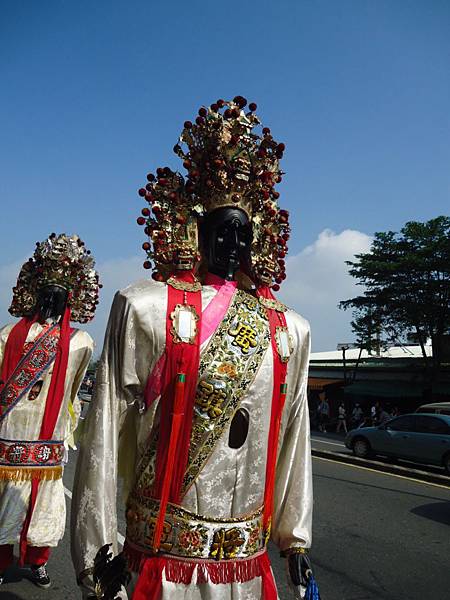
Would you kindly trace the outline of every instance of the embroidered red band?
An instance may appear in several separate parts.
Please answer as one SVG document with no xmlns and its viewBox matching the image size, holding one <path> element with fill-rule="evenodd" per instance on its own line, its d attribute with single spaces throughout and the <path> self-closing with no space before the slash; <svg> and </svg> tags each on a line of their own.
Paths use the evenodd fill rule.
<svg viewBox="0 0 450 600">
<path fill-rule="evenodd" d="M 9 467 L 36 467 L 40 468 L 44 466 L 52 467 L 61 465 L 64 454 L 64 445 L 63 441 L 48 441 L 44 440 L 32 441 L 21 441 L 7 440 L 0 438 L 0 467 L 6 466 Z"/>
</svg>

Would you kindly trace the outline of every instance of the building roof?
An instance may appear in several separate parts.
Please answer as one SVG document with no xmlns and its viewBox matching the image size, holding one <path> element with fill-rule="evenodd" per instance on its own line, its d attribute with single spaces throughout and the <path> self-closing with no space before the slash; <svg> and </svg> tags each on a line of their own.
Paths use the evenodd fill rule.
<svg viewBox="0 0 450 600">
<path fill-rule="evenodd" d="M 393 346 L 381 351 L 379 355 L 369 354 L 367 350 L 363 350 L 361 354 L 361 360 L 373 359 L 376 360 L 388 358 L 396 359 L 397 358 L 423 358 L 421 346 L 417 345 L 409 345 L 407 346 Z M 310 362 L 321 361 L 342 361 L 343 357 L 343 353 L 342 350 L 334 350 L 336 351 L 315 352 L 310 355 Z M 358 348 L 353 348 L 346 350 L 345 357 L 347 361 L 353 361 L 358 360 L 360 349 Z M 427 355 L 428 356 L 432 356 L 432 348 L 430 343 L 424 347 Z"/>
</svg>

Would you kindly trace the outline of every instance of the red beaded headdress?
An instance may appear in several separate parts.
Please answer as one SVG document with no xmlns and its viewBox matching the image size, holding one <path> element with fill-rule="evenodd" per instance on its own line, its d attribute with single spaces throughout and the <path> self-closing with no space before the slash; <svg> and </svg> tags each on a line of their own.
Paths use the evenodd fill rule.
<svg viewBox="0 0 450 600">
<path fill-rule="evenodd" d="M 279 159 L 283 157 L 284 145 L 276 142 L 266 126 L 259 135 L 255 130 L 261 124 L 255 113 L 256 104 L 250 103 L 246 112 L 247 101 L 240 95 L 232 101 L 219 100 L 208 108 L 202 106 L 194 123 L 187 121 L 174 151 L 182 160 L 187 173 L 186 178 L 168 168 L 158 169 L 156 175 L 149 174 L 147 185 L 139 190 L 139 195 L 145 198 L 151 207 L 143 209 L 137 223 L 143 225 L 150 240 L 142 245 L 149 258 L 143 266 L 150 269 L 154 260 L 154 279 L 163 280 L 175 269 L 192 269 L 200 258 L 197 237 L 197 219 L 220 207 L 231 206 L 243 210 L 250 218 L 253 230 L 252 255 L 253 276 L 256 282 L 271 286 L 276 290 L 285 277 L 285 259 L 289 234 L 288 212 L 277 207 L 279 195 L 274 186 L 280 182 L 283 174 L 279 167 Z"/>
<path fill-rule="evenodd" d="M 97 305 L 100 285 L 98 273 L 94 269 L 95 261 L 81 239 L 77 235 L 69 236 L 65 234 L 57 235 L 53 233 L 44 242 L 37 242 L 34 254 L 21 268 L 16 285 L 13 289 L 13 298 L 9 311 L 13 316 L 22 317 L 31 315 L 35 308 L 39 289 L 47 285 L 59 285 L 70 292 L 69 304 L 71 309 L 71 320 L 85 324 L 93 318 Z"/>
</svg>

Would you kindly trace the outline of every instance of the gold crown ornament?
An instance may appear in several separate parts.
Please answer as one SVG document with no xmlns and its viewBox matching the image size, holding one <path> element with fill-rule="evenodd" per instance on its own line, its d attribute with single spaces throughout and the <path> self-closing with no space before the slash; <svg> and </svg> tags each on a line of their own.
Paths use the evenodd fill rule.
<svg viewBox="0 0 450 600">
<path fill-rule="evenodd" d="M 144 208 L 138 221 L 152 241 L 142 244 L 149 258 L 144 264 L 144 268 L 152 268 L 152 259 L 155 264 L 154 279 L 165 280 L 173 269 L 192 269 L 200 257 L 198 249 L 197 228 L 198 219 L 221 207 L 234 207 L 244 211 L 252 223 L 253 234 L 252 253 L 253 276 L 256 282 L 272 286 L 275 291 L 285 277 L 285 259 L 289 234 L 288 212 L 278 208 L 279 195 L 274 186 L 281 181 L 283 174 L 278 165 L 286 147 L 273 139 L 269 128 L 265 127 L 258 133 L 261 123 L 255 112 L 257 107 L 255 103 L 249 103 L 241 96 L 236 96 L 233 101 L 218 100 L 209 107 L 200 107 L 195 122 L 187 121 L 174 151 L 182 160 L 187 173 L 185 177 L 167 168 L 157 170 L 156 176 L 149 173 L 147 185 L 139 190 L 139 195 L 145 198 L 152 208 Z"/>
<path fill-rule="evenodd" d="M 37 242 L 34 254 L 21 268 L 16 285 L 13 289 L 13 298 L 9 311 L 13 316 L 20 317 L 32 315 L 36 305 L 39 290 L 48 285 L 58 285 L 69 292 L 68 304 L 71 309 L 71 320 L 76 322 L 85 323 L 93 318 L 98 302 L 99 288 L 103 287 L 99 283 L 99 277 L 94 268 L 95 262 L 89 250 L 87 250 L 84 243 L 77 235 L 69 236 L 65 234 L 57 235 L 53 233 L 43 242 Z"/>
</svg>

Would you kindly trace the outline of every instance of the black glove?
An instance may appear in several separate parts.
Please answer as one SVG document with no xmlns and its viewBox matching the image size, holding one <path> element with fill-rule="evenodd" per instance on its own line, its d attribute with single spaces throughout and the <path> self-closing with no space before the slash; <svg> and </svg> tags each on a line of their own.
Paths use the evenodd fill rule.
<svg viewBox="0 0 450 600">
<path fill-rule="evenodd" d="M 103 600 L 119 600 L 117 595 L 123 587 L 126 587 L 130 580 L 131 575 L 127 569 L 127 562 L 125 557 L 122 553 L 113 558 L 109 551 L 111 544 L 107 544 L 98 551 L 94 561 L 93 577 L 96 588 L 100 590 L 101 594 L 100 598 Z"/>
<path fill-rule="evenodd" d="M 293 585 L 298 586 L 307 587 L 309 577 L 312 573 L 312 566 L 309 558 L 306 553 L 292 553 L 288 555 L 288 564 L 289 574 Z"/>
</svg>

